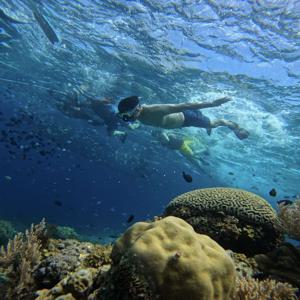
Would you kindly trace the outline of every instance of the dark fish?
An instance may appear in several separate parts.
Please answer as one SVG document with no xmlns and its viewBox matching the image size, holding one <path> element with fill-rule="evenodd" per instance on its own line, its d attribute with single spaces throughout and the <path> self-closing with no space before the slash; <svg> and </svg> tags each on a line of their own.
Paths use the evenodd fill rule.
<svg viewBox="0 0 300 300">
<path fill-rule="evenodd" d="M 227 173 L 230 175 L 234 175 L 234 173 L 230 171 L 230 172 Z"/>
<path fill-rule="evenodd" d="M 115 234 L 113 234 L 109 235 L 110 238 L 114 238 L 115 239 L 119 237 L 119 236 Z"/>
<path fill-rule="evenodd" d="M 62 206 L 62 202 L 58 200 L 55 200 L 53 203 L 58 206 L 61 207 Z"/>
<path fill-rule="evenodd" d="M 131 214 L 128 218 L 127 221 L 127 223 L 130 223 L 134 220 L 135 216 Z"/>
<path fill-rule="evenodd" d="M 284 205 L 284 206 L 293 204 L 293 201 L 286 199 L 282 199 L 284 200 L 278 200 L 277 203 L 279 206 L 280 204 Z"/>
<path fill-rule="evenodd" d="M 274 188 L 270 190 L 269 195 L 273 197 L 275 197 L 277 194 L 276 190 Z"/>
<path fill-rule="evenodd" d="M 50 25 L 44 17 L 39 12 L 35 11 L 33 13 L 35 19 L 39 25 L 50 42 L 53 44 L 57 42 L 59 42 L 59 40 L 56 34 Z"/>
<path fill-rule="evenodd" d="M 183 170 L 182 175 L 186 182 L 191 183 L 193 180 L 192 176 L 188 174 L 186 174 Z"/>
</svg>

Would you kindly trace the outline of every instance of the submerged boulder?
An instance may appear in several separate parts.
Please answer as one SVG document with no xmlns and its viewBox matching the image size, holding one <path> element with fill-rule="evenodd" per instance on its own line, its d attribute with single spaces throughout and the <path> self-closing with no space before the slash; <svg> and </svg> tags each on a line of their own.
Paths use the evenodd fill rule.
<svg viewBox="0 0 300 300">
<path fill-rule="evenodd" d="M 283 239 L 279 220 L 275 211 L 267 201 L 256 194 L 239 189 L 229 188 L 208 188 L 204 189 L 200 189 L 185 193 L 175 198 L 167 205 L 164 215 L 180 217 L 192 225 L 196 232 L 208 235 L 222 245 L 224 248 L 250 255 L 267 252 L 275 248 Z"/>
</svg>

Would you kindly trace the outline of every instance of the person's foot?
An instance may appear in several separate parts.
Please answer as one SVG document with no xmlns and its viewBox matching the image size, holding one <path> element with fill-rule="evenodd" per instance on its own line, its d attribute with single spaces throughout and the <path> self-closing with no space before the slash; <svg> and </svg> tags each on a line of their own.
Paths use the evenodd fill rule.
<svg viewBox="0 0 300 300">
<path fill-rule="evenodd" d="M 248 138 L 248 137 L 250 134 L 247 130 L 241 127 L 236 123 L 231 121 L 229 121 L 228 128 L 232 130 L 239 139 L 242 140 L 246 138 Z"/>
<path fill-rule="evenodd" d="M 233 131 L 237 137 L 241 140 L 248 138 L 250 134 L 246 129 L 239 127 L 233 130 Z"/>
<path fill-rule="evenodd" d="M 212 130 L 212 128 L 206 128 L 206 131 L 209 136 L 211 136 Z"/>
</svg>

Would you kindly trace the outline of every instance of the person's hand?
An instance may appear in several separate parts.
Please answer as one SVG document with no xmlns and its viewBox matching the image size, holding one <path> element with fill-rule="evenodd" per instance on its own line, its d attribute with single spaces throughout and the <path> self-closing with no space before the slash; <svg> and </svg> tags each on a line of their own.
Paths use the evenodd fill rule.
<svg viewBox="0 0 300 300">
<path fill-rule="evenodd" d="M 104 98 L 100 100 L 99 101 L 98 99 L 99 103 L 104 104 L 106 105 L 111 104 L 113 103 L 113 99 L 109 98 Z"/>
<path fill-rule="evenodd" d="M 232 99 L 230 97 L 226 96 L 225 97 L 219 98 L 213 101 L 213 102 L 215 106 L 219 106 L 230 101 L 232 101 Z"/>
<path fill-rule="evenodd" d="M 130 129 L 134 130 L 135 129 L 136 129 L 141 125 L 137 122 L 133 122 L 135 123 L 129 123 L 129 125 L 128 125 Z"/>
</svg>

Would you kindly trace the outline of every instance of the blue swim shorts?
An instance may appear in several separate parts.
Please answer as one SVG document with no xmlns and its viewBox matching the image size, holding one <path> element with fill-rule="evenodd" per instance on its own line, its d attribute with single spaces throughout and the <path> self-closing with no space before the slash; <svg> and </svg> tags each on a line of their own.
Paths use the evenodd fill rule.
<svg viewBox="0 0 300 300">
<path fill-rule="evenodd" d="M 200 110 L 187 110 L 183 112 L 185 120 L 184 121 L 183 127 L 192 127 L 209 128 L 211 127 L 211 123 L 209 118 L 206 116 L 202 114 Z"/>
</svg>

